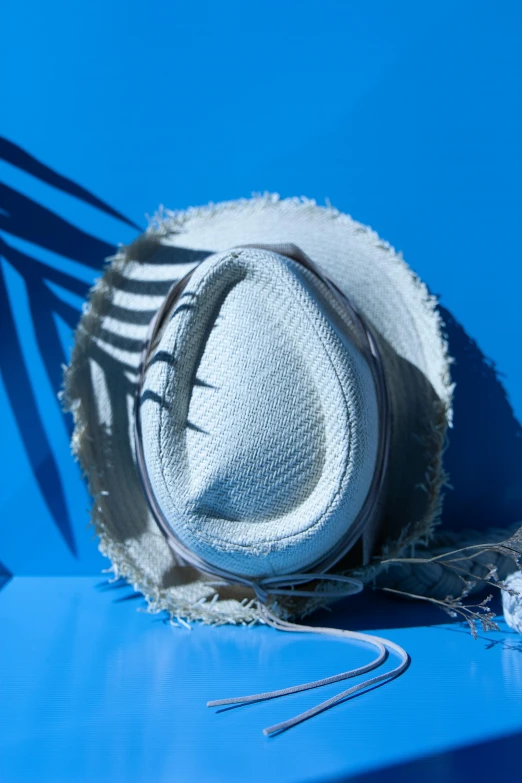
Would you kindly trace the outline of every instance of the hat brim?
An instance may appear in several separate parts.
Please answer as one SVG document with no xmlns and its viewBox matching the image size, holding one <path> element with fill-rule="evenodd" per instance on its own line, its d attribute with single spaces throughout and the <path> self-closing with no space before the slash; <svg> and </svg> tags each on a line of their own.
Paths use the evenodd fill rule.
<svg viewBox="0 0 522 783">
<path fill-rule="evenodd" d="M 146 233 L 109 260 L 109 265 L 91 293 L 87 309 L 78 326 L 72 359 L 65 378 L 66 403 L 76 418 L 72 445 L 86 476 L 93 499 L 92 519 L 99 537 L 101 552 L 110 558 L 115 574 L 128 580 L 147 596 L 152 610 L 166 609 L 173 616 L 212 622 L 251 622 L 259 618 L 254 598 L 238 587 L 217 587 L 209 577 L 177 561 L 150 512 L 136 471 L 133 432 L 135 392 L 141 351 L 149 323 L 172 285 L 209 254 L 243 244 L 294 243 L 344 292 L 377 332 L 389 378 L 392 403 L 393 424 L 389 486 L 379 547 L 399 538 L 400 547 L 430 535 L 440 513 L 440 492 L 444 479 L 442 456 L 446 427 L 451 417 L 450 361 L 435 298 L 396 252 L 373 231 L 334 209 L 319 207 L 312 201 L 269 195 L 175 212 L 160 212 Z M 356 570 L 363 579 L 372 577 L 376 565 Z M 310 601 L 302 611 L 316 604 Z"/>
</svg>

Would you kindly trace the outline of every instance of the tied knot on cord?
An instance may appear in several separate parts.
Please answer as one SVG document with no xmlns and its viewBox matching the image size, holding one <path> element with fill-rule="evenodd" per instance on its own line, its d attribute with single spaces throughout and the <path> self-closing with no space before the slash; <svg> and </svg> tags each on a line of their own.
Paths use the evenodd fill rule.
<svg viewBox="0 0 522 783">
<path fill-rule="evenodd" d="M 260 604 L 266 606 L 270 596 L 285 596 L 299 598 L 320 597 L 333 599 L 358 594 L 363 590 L 363 583 L 351 577 L 333 574 L 317 573 L 296 574 L 272 577 L 266 577 L 256 581 L 252 580 L 250 584 Z M 342 583 L 343 587 L 336 590 L 325 590 L 321 589 L 305 590 L 298 587 L 314 581 Z"/>
</svg>

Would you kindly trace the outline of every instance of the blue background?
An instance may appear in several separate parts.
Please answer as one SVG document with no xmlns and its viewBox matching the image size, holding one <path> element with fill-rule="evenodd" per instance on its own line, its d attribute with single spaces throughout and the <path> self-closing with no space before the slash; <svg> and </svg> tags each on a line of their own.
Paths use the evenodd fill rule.
<svg viewBox="0 0 522 783">
<path fill-rule="evenodd" d="M 522 731 L 522 658 L 519 638 L 503 629 L 490 640 L 474 642 L 460 625 L 445 625 L 446 616 L 374 598 L 337 609 L 328 622 L 386 632 L 410 651 L 414 664 L 402 679 L 276 739 L 264 740 L 259 729 L 316 702 L 317 696 L 302 696 L 216 716 L 203 707 L 207 698 L 281 686 L 346 668 L 346 657 L 364 654 L 323 640 L 294 640 L 267 629 L 175 629 L 135 611 L 140 602 L 127 587 L 106 585 L 98 574 L 109 565 L 98 552 L 88 525 L 89 499 L 69 451 L 70 421 L 62 415 L 56 396 L 84 295 L 117 242 L 129 242 L 159 205 L 178 208 L 269 191 L 327 201 L 375 229 L 398 249 L 440 299 L 456 363 L 455 426 L 447 457 L 454 489 L 446 499 L 446 522 L 455 527 L 503 526 L 522 518 L 522 364 L 520 360 L 522 265 L 520 230 L 522 165 L 522 12 L 517 2 L 273 2 L 167 3 L 153 6 L 128 0 L 94 0 L 86 5 L 28 0 L 1 7 L 0 218 L 0 404 L 3 447 L 0 453 L 0 717 L 0 777 L 2 781 L 87 780 L 340 780 L 349 775 L 405 780 L 436 774 L 455 780 L 473 763 L 477 780 L 495 756 L 513 760 L 516 743 L 504 738 Z"/>
</svg>

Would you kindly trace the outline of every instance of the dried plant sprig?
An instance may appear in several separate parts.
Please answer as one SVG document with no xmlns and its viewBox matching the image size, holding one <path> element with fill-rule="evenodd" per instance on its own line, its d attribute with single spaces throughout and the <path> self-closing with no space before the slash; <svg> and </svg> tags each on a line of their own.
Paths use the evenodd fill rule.
<svg viewBox="0 0 522 783">
<path fill-rule="evenodd" d="M 454 617 L 460 616 L 467 621 L 475 639 L 478 622 L 485 631 L 498 629 L 493 614 L 487 606 L 491 596 L 478 604 L 463 604 L 464 600 L 472 593 L 487 585 L 514 596 L 518 593 L 502 580 L 513 568 L 522 569 L 522 527 L 518 526 L 506 539 L 467 545 L 452 549 L 426 551 L 426 555 L 404 556 L 395 549 L 395 553 L 380 560 L 380 564 L 385 570 L 392 569 L 392 580 L 387 587 L 386 578 L 376 581 L 376 586 L 388 592 L 438 605 L 442 609 Z M 425 576 L 419 578 L 419 593 L 412 589 L 411 579 L 416 567 L 426 568 L 431 566 L 439 576 L 426 591 L 429 595 L 424 595 Z M 444 572 L 453 577 L 453 587 L 440 575 Z M 444 586 L 450 594 L 443 599 L 439 589 Z M 498 531 L 491 530 L 488 535 L 495 537 Z M 442 537 L 442 541 L 451 539 L 451 534 Z M 455 534 L 456 544 L 460 535 Z M 404 577 L 400 576 L 404 569 Z"/>
<path fill-rule="evenodd" d="M 482 576 L 459 567 L 456 563 L 461 562 L 458 560 L 442 561 L 441 564 L 445 566 L 459 577 L 463 584 L 463 590 L 459 597 L 467 597 L 474 589 L 479 582 L 482 585 L 487 585 L 504 590 L 510 594 L 516 593 L 504 583 L 498 576 L 498 568 L 490 564 L 475 562 L 476 566 L 487 569 L 487 573 Z"/>
<path fill-rule="evenodd" d="M 484 600 L 477 604 L 472 604 L 466 605 L 462 603 L 463 595 L 456 598 L 449 596 L 442 600 L 427 596 L 423 596 L 391 588 L 383 587 L 383 591 L 400 595 L 407 597 L 432 603 L 438 606 L 453 618 L 462 617 L 468 624 L 474 639 L 478 639 L 477 628 L 479 622 L 484 632 L 493 631 L 500 631 L 499 627 L 495 620 L 496 615 L 488 606 L 493 597 L 492 595 L 488 595 Z"/>
<path fill-rule="evenodd" d="M 518 568 L 522 568 L 522 527 L 517 529 L 515 533 L 508 538 L 499 542 L 494 543 L 490 542 L 479 544 L 474 544 L 448 551 L 429 557 L 407 557 L 393 556 L 380 560 L 380 565 L 385 565 L 399 563 L 417 563 L 422 564 L 438 562 L 444 564 L 466 560 L 474 560 L 480 554 L 487 552 L 493 552 L 507 558 L 511 559 Z M 461 557 L 451 557 L 465 552 L 470 553 Z"/>
</svg>

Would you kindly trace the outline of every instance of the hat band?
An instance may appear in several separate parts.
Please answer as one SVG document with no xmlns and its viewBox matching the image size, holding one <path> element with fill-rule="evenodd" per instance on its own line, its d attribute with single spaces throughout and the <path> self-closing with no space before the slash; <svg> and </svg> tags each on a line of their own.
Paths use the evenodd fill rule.
<svg viewBox="0 0 522 783">
<path fill-rule="evenodd" d="M 316 590 L 295 590 L 296 586 L 319 579 L 344 583 L 342 590 L 321 591 L 321 597 L 332 598 L 359 593 L 362 589 L 362 584 L 353 578 L 329 574 L 330 569 L 344 557 L 365 532 L 366 527 L 376 525 L 383 491 L 389 452 L 391 422 L 389 400 L 383 364 L 376 340 L 369 325 L 342 291 L 320 271 L 310 258 L 294 244 L 245 244 L 240 247 L 265 249 L 287 257 L 313 272 L 329 289 L 347 312 L 357 329 L 360 346 L 371 370 L 375 385 L 379 414 L 377 455 L 375 468 L 370 487 L 360 512 L 345 534 L 328 553 L 310 566 L 306 573 L 295 573 L 256 579 L 232 572 L 209 563 L 192 551 L 175 535 L 164 514 L 154 493 L 148 472 L 144 455 L 141 418 L 141 397 L 149 361 L 160 341 L 170 315 L 193 274 L 194 269 L 171 287 L 163 303 L 152 320 L 143 346 L 140 363 L 135 403 L 134 433 L 137 468 L 149 507 L 159 527 L 173 551 L 186 562 L 198 570 L 222 579 L 228 583 L 237 583 L 253 590 L 260 601 L 265 604 L 270 595 L 291 595 L 305 597 L 317 597 Z"/>
<path fill-rule="evenodd" d="M 364 666 L 327 678 L 279 690 L 243 697 L 222 699 L 208 702 L 209 707 L 237 706 L 278 697 L 349 679 L 376 669 L 387 659 L 390 650 L 400 657 L 400 663 L 395 668 L 352 687 L 296 717 L 265 729 L 265 735 L 275 735 L 292 727 L 378 683 L 395 679 L 408 668 L 410 660 L 408 655 L 399 645 L 377 636 L 334 628 L 319 628 L 287 622 L 276 615 L 266 605 L 270 596 L 338 598 L 359 593 L 364 588 L 361 581 L 351 577 L 327 572 L 344 557 L 364 531 L 365 526 L 375 522 L 383 492 L 390 445 L 391 427 L 390 406 L 383 364 L 376 340 L 369 325 L 344 293 L 337 288 L 295 244 L 272 245 L 264 244 L 248 244 L 240 247 L 265 249 L 288 257 L 313 272 L 330 290 L 348 312 L 359 331 L 364 353 L 372 372 L 376 390 L 379 414 L 379 438 L 375 470 L 369 490 L 360 512 L 347 533 L 329 553 L 314 564 L 309 572 L 252 579 L 210 564 L 187 547 L 175 536 L 163 513 L 152 488 L 144 456 L 140 410 L 142 391 L 150 355 L 157 347 L 169 316 L 190 279 L 194 270 L 172 286 L 160 308 L 151 322 L 141 355 L 135 403 L 134 435 L 137 467 L 149 507 L 159 527 L 175 554 L 197 570 L 217 577 L 225 584 L 236 583 L 253 590 L 258 601 L 261 620 L 279 630 L 326 634 L 361 642 L 378 650 L 378 655 L 374 660 Z M 342 583 L 342 587 L 335 590 L 308 590 L 298 587 L 313 581 Z"/>
</svg>

